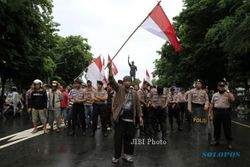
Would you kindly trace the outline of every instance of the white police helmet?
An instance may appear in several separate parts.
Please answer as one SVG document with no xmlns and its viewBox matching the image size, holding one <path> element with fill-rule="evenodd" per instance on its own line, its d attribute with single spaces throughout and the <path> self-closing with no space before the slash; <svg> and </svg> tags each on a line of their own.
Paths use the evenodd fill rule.
<svg viewBox="0 0 250 167">
<path fill-rule="evenodd" d="M 32 82 L 35 84 L 39 84 L 42 85 L 42 81 L 38 79 L 36 79 Z"/>
</svg>

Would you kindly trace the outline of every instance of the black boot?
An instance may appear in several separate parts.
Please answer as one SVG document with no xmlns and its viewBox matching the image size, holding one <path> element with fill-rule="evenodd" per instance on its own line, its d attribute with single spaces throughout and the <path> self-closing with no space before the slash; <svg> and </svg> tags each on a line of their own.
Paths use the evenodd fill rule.
<svg viewBox="0 0 250 167">
<path fill-rule="evenodd" d="M 228 149 L 232 150 L 233 149 L 232 142 L 230 141 L 228 141 Z"/>
<path fill-rule="evenodd" d="M 95 135 L 95 131 L 92 131 L 90 135 L 92 137 L 96 136 Z"/>
<path fill-rule="evenodd" d="M 74 133 L 76 132 L 72 131 L 68 133 L 68 136 L 74 136 L 76 134 Z"/>
<path fill-rule="evenodd" d="M 104 131 L 103 134 L 104 137 L 107 137 L 108 135 L 107 131 Z"/>
<path fill-rule="evenodd" d="M 213 141 L 212 140 L 211 145 L 215 146 L 219 146 L 220 145 L 219 141 Z"/>
<path fill-rule="evenodd" d="M 179 123 L 178 127 L 178 131 L 182 131 L 183 130 L 180 125 Z"/>
<path fill-rule="evenodd" d="M 171 124 L 171 131 L 174 131 L 173 124 Z"/>
<path fill-rule="evenodd" d="M 85 136 L 86 136 L 86 130 L 82 130 L 82 135 Z"/>
</svg>

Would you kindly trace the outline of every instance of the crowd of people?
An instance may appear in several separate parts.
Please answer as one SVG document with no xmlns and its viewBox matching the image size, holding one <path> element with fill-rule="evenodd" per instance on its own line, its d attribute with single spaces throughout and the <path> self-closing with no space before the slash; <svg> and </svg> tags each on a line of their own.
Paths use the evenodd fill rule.
<svg viewBox="0 0 250 167">
<path fill-rule="evenodd" d="M 53 131 L 59 132 L 67 127 L 69 136 L 80 135 L 86 136 L 88 131 L 90 136 L 94 137 L 97 129 L 101 128 L 102 134 L 105 138 L 109 135 L 108 131 L 114 128 L 114 154 L 112 160 L 113 165 L 119 163 L 119 158 L 131 163 L 133 162 L 134 144 L 131 144 L 138 129 L 141 138 L 155 138 L 163 141 L 167 141 L 167 123 L 169 123 L 170 131 L 173 132 L 176 130 L 181 133 L 185 129 L 191 130 L 198 135 L 202 132 L 206 134 L 212 145 L 220 145 L 220 137 L 221 125 L 223 125 L 225 137 L 228 143 L 228 148 L 232 149 L 231 115 L 230 108 L 230 103 L 234 101 L 234 95 L 228 90 L 225 82 L 218 82 L 218 91 L 209 98 L 208 93 L 201 80 L 195 80 L 195 88 L 187 90 L 175 87 L 165 88 L 161 85 L 153 86 L 144 81 L 140 87 L 137 85 L 131 86 L 132 80 L 131 76 L 126 76 L 121 80 L 116 81 L 113 76 L 113 72 L 111 66 L 109 66 L 109 73 L 108 84 L 104 86 L 103 81 L 97 81 L 97 86 L 95 89 L 89 79 L 85 86 L 80 79 L 75 79 L 72 85 L 68 85 L 66 88 L 56 81 L 52 81 L 51 85 L 45 84 L 39 79 L 34 80 L 30 88 L 26 93 L 26 103 L 28 110 L 32 117 L 33 129 L 32 133 L 37 133 L 39 122 L 41 123 L 45 134 L 48 134 Z"/>
</svg>

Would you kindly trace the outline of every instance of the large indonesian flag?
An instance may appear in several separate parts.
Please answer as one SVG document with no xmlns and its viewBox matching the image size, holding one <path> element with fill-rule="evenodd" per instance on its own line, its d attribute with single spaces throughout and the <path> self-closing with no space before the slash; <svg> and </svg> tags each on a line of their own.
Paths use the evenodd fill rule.
<svg viewBox="0 0 250 167">
<path fill-rule="evenodd" d="M 103 80 L 103 77 L 102 72 L 103 66 L 101 58 L 101 56 L 97 57 L 99 58 L 96 58 L 94 62 L 93 62 L 88 66 L 87 75 L 86 74 L 87 80 L 93 81 L 92 82 L 92 86 L 96 88 L 97 86 L 97 81 L 99 80 Z"/>
<path fill-rule="evenodd" d="M 174 47 L 176 52 L 179 52 L 180 48 L 180 45 L 176 36 L 176 33 L 168 18 L 160 5 L 161 4 L 157 4 L 157 5 L 149 15 L 145 21 L 143 22 L 142 27 L 148 31 L 170 42 L 173 47 Z"/>
</svg>

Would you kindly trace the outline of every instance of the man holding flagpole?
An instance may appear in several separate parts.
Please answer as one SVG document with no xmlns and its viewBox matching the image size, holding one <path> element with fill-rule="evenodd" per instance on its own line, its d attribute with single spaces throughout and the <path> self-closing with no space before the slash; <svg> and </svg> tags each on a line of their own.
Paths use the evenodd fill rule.
<svg viewBox="0 0 250 167">
<path fill-rule="evenodd" d="M 136 129 L 135 128 L 135 120 L 136 114 L 140 119 L 140 123 L 142 126 L 142 113 L 139 98 L 136 92 L 132 89 L 130 89 L 131 83 L 132 80 L 130 76 L 125 76 L 123 79 L 123 85 L 119 85 L 114 78 L 113 73 L 112 66 L 112 62 L 110 61 L 108 65 L 109 69 L 109 82 L 111 87 L 116 91 L 116 95 L 114 99 L 114 105 L 113 118 L 115 126 L 114 127 L 115 132 L 114 135 L 114 154 L 112 159 L 112 163 L 114 164 L 118 164 L 121 156 L 122 150 L 124 150 L 124 153 L 122 159 L 127 162 L 132 163 L 133 163 L 133 159 L 132 156 L 134 152 L 134 146 L 132 142 L 135 136 Z"/>
</svg>

